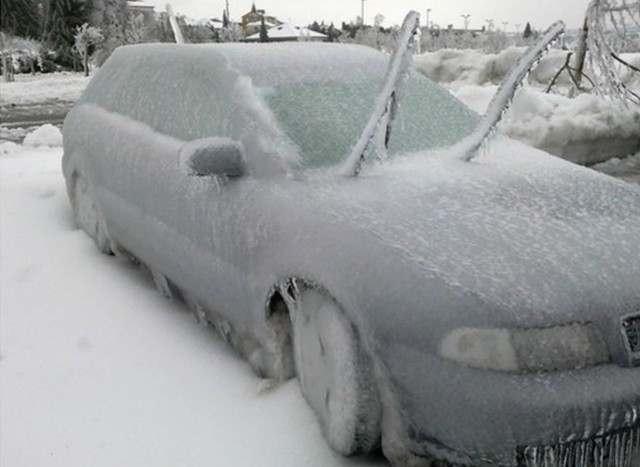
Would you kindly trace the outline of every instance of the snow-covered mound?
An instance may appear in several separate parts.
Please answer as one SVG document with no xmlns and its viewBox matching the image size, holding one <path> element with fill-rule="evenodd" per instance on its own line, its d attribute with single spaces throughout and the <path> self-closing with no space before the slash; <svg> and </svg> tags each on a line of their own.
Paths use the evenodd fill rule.
<svg viewBox="0 0 640 467">
<path fill-rule="evenodd" d="M 62 145 L 63 139 L 61 131 L 55 126 L 50 124 L 46 124 L 39 127 L 35 130 L 27 135 L 24 140 L 23 145 L 27 147 L 61 147 Z"/>
</svg>

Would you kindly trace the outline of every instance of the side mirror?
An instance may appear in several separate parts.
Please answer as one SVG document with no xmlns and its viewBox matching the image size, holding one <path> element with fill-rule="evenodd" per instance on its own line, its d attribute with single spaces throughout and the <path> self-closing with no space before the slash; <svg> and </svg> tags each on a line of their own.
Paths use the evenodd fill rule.
<svg viewBox="0 0 640 467">
<path fill-rule="evenodd" d="M 243 176 L 246 172 L 246 166 L 242 149 L 240 144 L 228 138 L 220 137 L 211 137 L 192 141 L 184 144 L 179 151 L 180 165 L 187 175 L 194 176 L 206 176 L 221 175 L 229 177 L 238 177 Z"/>
</svg>

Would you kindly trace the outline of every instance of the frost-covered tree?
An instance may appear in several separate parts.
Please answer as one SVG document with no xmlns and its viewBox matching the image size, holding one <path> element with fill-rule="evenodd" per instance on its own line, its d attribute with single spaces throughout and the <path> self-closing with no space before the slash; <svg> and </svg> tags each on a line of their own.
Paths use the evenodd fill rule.
<svg viewBox="0 0 640 467">
<path fill-rule="evenodd" d="M 95 47 L 97 45 L 103 42 L 104 38 L 101 32 L 98 28 L 91 26 L 87 23 L 84 24 L 76 28 L 74 50 L 81 55 L 85 74 L 85 76 L 89 76 L 89 58 Z"/>
<path fill-rule="evenodd" d="M 229 23 L 229 26 L 218 31 L 218 40 L 221 42 L 239 42 L 244 37 L 240 28 L 237 24 L 233 23 Z"/>
<path fill-rule="evenodd" d="M 104 38 L 104 40 L 94 58 L 97 63 L 101 64 L 108 58 L 115 48 L 126 43 L 126 29 L 128 16 L 127 9 L 126 0 L 89 0 L 91 7 L 90 25 L 99 28 Z"/>
<path fill-rule="evenodd" d="M 640 89 L 633 89 L 625 81 L 640 82 L 640 69 L 625 60 L 622 56 L 623 52 L 640 51 L 640 39 L 638 38 L 640 29 L 640 1 L 633 2 L 625 0 L 592 0 L 588 7 L 572 67 L 576 74 L 574 81 L 576 88 L 581 89 L 587 61 L 594 76 L 590 81 L 596 92 L 604 96 L 640 105 Z M 632 75 L 632 78 L 625 79 L 625 75 Z"/>
</svg>

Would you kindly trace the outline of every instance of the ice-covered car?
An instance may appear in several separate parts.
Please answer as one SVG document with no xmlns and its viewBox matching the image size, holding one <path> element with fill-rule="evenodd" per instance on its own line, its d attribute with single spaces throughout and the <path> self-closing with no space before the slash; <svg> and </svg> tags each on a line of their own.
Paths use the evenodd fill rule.
<svg viewBox="0 0 640 467">
<path fill-rule="evenodd" d="M 440 87 L 410 69 L 397 81 L 388 56 L 372 49 L 351 45 L 295 43 L 291 44 L 139 45 L 119 48 L 101 68 L 65 121 L 63 169 L 75 217 L 103 251 L 131 257 L 147 266 L 163 294 L 180 294 L 202 320 L 212 325 L 265 377 L 283 379 L 298 375 L 303 395 L 316 413 L 331 447 L 346 455 L 368 452 L 382 444 L 385 455 L 396 465 L 416 465 L 433 457 L 465 465 L 592 466 L 637 467 L 640 423 L 640 189 L 502 137 L 495 137 L 472 162 L 451 156 L 450 146 L 473 137 L 482 119 Z M 361 167 L 361 161 L 383 147 L 386 159 Z"/>
</svg>

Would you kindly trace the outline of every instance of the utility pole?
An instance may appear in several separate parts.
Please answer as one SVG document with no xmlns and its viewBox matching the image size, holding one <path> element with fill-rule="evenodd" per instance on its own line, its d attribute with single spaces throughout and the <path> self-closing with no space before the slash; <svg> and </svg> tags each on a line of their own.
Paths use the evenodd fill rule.
<svg viewBox="0 0 640 467">
<path fill-rule="evenodd" d="M 364 4 L 365 0 L 361 0 L 361 27 L 364 31 Z"/>
<path fill-rule="evenodd" d="M 464 20 L 464 26 L 466 32 L 468 29 L 469 21 L 469 17 L 472 15 L 470 14 L 462 14 L 461 16 Z"/>
<path fill-rule="evenodd" d="M 230 17 L 229 14 L 230 14 L 229 7 L 229 0 L 225 0 L 225 10 L 227 18 L 228 21 Z"/>
<path fill-rule="evenodd" d="M 433 10 L 430 8 L 429 7 L 426 11 L 426 25 L 427 29 L 430 29 L 430 22 L 429 20 L 430 12 Z"/>
</svg>

